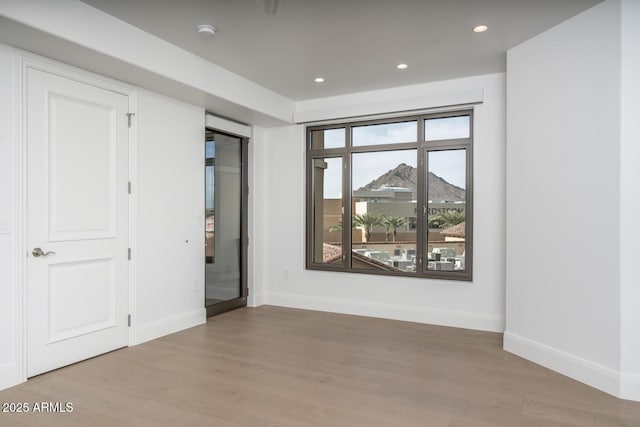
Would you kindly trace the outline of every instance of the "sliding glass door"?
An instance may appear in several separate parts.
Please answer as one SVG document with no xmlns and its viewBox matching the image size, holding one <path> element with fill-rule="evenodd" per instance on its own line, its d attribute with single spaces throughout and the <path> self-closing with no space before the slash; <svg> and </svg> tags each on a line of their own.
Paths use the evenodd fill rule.
<svg viewBox="0 0 640 427">
<path fill-rule="evenodd" d="M 209 316 L 246 305 L 247 294 L 246 275 L 247 235 L 246 230 L 247 184 L 247 139 L 207 129 L 205 145 L 205 254 L 206 258 L 205 269 L 205 305 Z"/>
</svg>

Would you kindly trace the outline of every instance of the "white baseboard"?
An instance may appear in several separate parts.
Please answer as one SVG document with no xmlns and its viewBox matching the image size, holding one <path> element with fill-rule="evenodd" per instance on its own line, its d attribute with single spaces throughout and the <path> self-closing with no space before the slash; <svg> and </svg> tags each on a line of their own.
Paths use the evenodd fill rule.
<svg viewBox="0 0 640 427">
<path fill-rule="evenodd" d="M 636 401 L 640 401 L 640 375 L 629 374 L 625 373 L 621 373 L 620 378 L 620 398 L 630 400 Z"/>
<path fill-rule="evenodd" d="M 15 362 L 11 362 L 0 365 L 0 390 L 6 389 L 22 383 L 27 379 L 22 377 L 19 366 Z"/>
<path fill-rule="evenodd" d="M 304 296 L 303 295 L 269 292 L 264 295 L 263 303 L 278 306 L 322 311 L 406 321 L 494 332 L 504 332 L 504 316 L 496 315 L 448 310 L 441 310 L 402 305 L 386 304 L 340 299 Z"/>
<path fill-rule="evenodd" d="M 248 307 L 258 307 L 265 304 L 265 297 L 264 293 L 257 293 L 255 294 L 250 294 L 250 295 L 247 302 Z"/>
<path fill-rule="evenodd" d="M 593 387 L 620 398 L 620 375 L 618 371 L 568 353 L 538 342 L 525 338 L 509 332 L 505 332 L 503 348 L 507 351 Z"/>
<path fill-rule="evenodd" d="M 186 329 L 206 323 L 206 310 L 204 307 L 192 311 L 183 313 L 148 323 L 137 325 L 136 336 L 135 342 L 131 345 L 139 344 L 148 341 Z"/>
</svg>

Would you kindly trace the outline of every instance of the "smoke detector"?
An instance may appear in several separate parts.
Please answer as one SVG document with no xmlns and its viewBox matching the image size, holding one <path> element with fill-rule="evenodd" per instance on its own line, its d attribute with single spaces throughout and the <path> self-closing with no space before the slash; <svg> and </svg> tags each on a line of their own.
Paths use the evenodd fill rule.
<svg viewBox="0 0 640 427">
<path fill-rule="evenodd" d="M 208 37 L 213 37 L 216 33 L 216 29 L 213 25 L 207 24 L 197 25 L 197 32 L 201 35 Z"/>
</svg>

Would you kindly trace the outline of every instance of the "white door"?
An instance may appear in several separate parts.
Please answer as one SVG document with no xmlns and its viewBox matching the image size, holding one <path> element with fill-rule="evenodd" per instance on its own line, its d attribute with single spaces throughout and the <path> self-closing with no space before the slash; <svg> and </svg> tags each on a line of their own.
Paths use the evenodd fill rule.
<svg viewBox="0 0 640 427">
<path fill-rule="evenodd" d="M 37 70 L 29 69 L 27 75 L 27 210 L 28 274 L 27 287 L 28 377 L 32 376 L 128 345 L 128 128 L 127 124 L 128 96 Z"/>
</svg>

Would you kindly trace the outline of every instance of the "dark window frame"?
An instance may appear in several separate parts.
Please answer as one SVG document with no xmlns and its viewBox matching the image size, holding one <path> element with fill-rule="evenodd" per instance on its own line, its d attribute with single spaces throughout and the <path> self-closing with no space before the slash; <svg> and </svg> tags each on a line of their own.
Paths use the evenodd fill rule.
<svg viewBox="0 0 640 427">
<path fill-rule="evenodd" d="M 392 276 L 439 279 L 463 281 L 472 281 L 473 263 L 473 159 L 474 117 L 472 108 L 453 111 L 397 117 L 306 126 L 306 224 L 305 261 L 306 269 L 313 270 Z M 417 185 L 417 212 L 422 212 L 422 216 L 418 215 L 416 223 L 416 272 L 411 272 L 353 268 L 351 265 L 352 235 L 350 226 L 342 226 L 342 263 L 322 263 L 314 262 L 314 249 L 316 236 L 314 232 L 314 159 L 342 158 L 342 225 L 351 224 L 352 212 L 352 199 L 351 170 L 352 154 L 361 153 L 408 150 L 417 150 L 417 173 L 419 178 Z M 427 223 L 428 194 L 426 190 L 429 152 L 455 150 L 466 149 L 465 251 L 465 271 L 436 271 L 427 269 L 427 250 L 428 246 Z M 359 146 L 352 146 L 352 128 L 369 125 L 398 123 L 417 120 L 417 130 L 416 141 L 412 142 Z M 432 140 L 428 142 L 425 138 L 425 120 L 460 116 L 469 116 L 469 134 L 467 138 Z M 345 128 L 345 147 L 313 150 L 311 137 L 313 131 Z"/>
<path fill-rule="evenodd" d="M 248 229 L 248 206 L 249 184 L 248 174 L 249 166 L 248 158 L 250 138 L 230 132 L 224 131 L 220 131 L 207 125 L 205 128 L 205 141 L 209 138 L 206 136 L 210 133 L 223 135 L 239 139 L 241 152 L 241 186 L 240 190 L 241 204 L 240 233 L 240 245 L 239 249 L 240 261 L 240 296 L 235 298 L 211 305 L 206 305 L 206 289 L 202 295 L 203 301 L 205 308 L 207 318 L 239 308 L 247 306 L 247 301 L 249 293 L 248 284 L 248 248 L 249 244 Z M 205 167 L 208 165 L 215 165 L 215 158 L 207 158 L 204 152 L 205 156 Z M 206 189 L 206 180 L 204 186 Z"/>
</svg>

